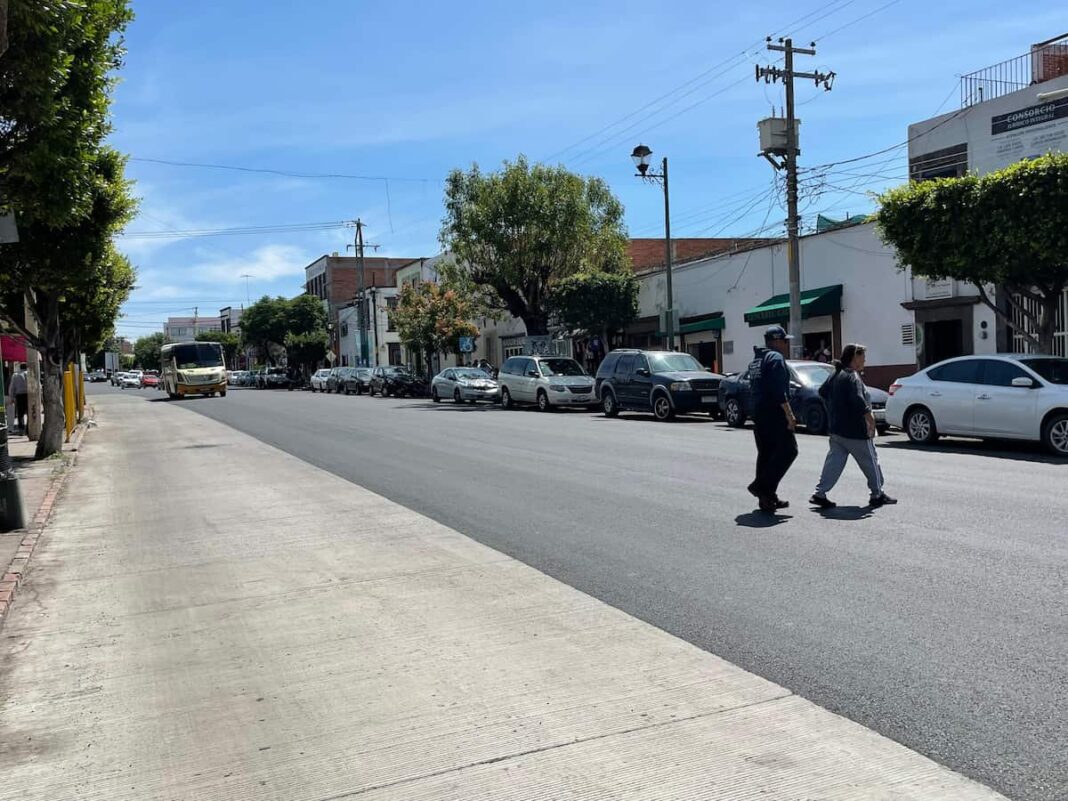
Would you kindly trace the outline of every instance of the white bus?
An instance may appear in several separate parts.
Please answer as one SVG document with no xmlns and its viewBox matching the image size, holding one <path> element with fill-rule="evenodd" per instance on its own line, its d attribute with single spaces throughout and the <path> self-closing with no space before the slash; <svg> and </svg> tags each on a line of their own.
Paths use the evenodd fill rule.
<svg viewBox="0 0 1068 801">
<path fill-rule="evenodd" d="M 213 396 L 217 393 L 222 397 L 226 396 L 227 384 L 224 366 L 222 346 L 214 342 L 183 342 L 163 345 L 161 349 L 162 377 L 163 388 L 171 399 L 192 395 Z"/>
</svg>

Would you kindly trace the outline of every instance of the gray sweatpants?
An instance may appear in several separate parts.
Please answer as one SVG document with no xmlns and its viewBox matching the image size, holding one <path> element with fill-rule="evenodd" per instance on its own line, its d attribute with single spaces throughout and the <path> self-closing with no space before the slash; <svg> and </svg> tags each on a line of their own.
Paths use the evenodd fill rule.
<svg viewBox="0 0 1068 801">
<path fill-rule="evenodd" d="M 824 497 L 835 486 L 843 471 L 851 454 L 868 480 L 868 486 L 873 497 L 882 494 L 884 481 L 873 440 L 847 438 L 832 434 L 829 437 L 829 451 L 826 457 L 821 476 L 815 491 L 817 496 Z"/>
</svg>

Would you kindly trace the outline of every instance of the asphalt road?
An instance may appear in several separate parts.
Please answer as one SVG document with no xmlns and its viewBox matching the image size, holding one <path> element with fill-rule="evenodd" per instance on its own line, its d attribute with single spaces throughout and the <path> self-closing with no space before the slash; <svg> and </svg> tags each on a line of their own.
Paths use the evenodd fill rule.
<svg viewBox="0 0 1068 801">
<path fill-rule="evenodd" d="M 826 449 L 824 439 L 801 435 L 801 455 L 779 493 L 794 504 L 776 519 L 764 518 L 745 489 L 753 469 L 752 434 L 701 418 L 662 424 L 635 414 L 611 420 L 582 412 L 541 413 L 423 401 L 235 390 L 227 398 L 181 400 L 183 408 L 216 419 L 426 515 L 958 770 L 1018 800 L 1063 801 L 1068 797 L 1068 492 L 1068 462 L 1056 462 L 1034 448 L 1010 448 L 958 441 L 918 451 L 897 435 L 879 441 L 889 491 L 902 503 L 871 512 L 860 471 L 851 465 L 833 496 L 842 506 L 823 516 L 806 507 Z M 159 393 L 144 390 L 145 400 L 160 400 Z M 96 384 L 90 392 L 116 391 Z"/>
</svg>

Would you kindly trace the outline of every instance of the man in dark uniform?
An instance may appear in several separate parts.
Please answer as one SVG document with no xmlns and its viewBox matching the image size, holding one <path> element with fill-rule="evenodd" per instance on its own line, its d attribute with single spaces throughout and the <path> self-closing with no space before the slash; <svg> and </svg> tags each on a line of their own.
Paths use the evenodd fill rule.
<svg viewBox="0 0 1068 801">
<path fill-rule="evenodd" d="M 796 421 L 789 402 L 790 376 L 785 359 L 789 352 L 791 336 L 780 326 L 774 324 L 765 331 L 765 348 L 754 347 L 755 357 L 749 366 L 750 390 L 752 397 L 755 441 L 757 449 L 756 476 L 748 488 L 749 492 L 758 498 L 761 511 L 769 513 L 788 506 L 788 502 L 779 500 L 777 490 L 780 482 L 796 458 L 798 450 L 794 432 Z"/>
</svg>

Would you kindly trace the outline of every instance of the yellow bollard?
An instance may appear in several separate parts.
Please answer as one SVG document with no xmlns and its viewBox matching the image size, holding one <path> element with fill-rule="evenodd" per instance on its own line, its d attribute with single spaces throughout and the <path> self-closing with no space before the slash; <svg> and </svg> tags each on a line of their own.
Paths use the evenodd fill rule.
<svg viewBox="0 0 1068 801">
<path fill-rule="evenodd" d="M 85 412 L 85 376 L 84 371 L 79 367 L 77 371 L 78 379 L 78 420 L 79 422 L 83 421 Z"/>
<path fill-rule="evenodd" d="M 74 375 L 72 366 L 68 365 L 63 375 L 64 402 L 66 441 L 69 441 L 70 437 L 75 425 L 75 398 Z"/>
</svg>

